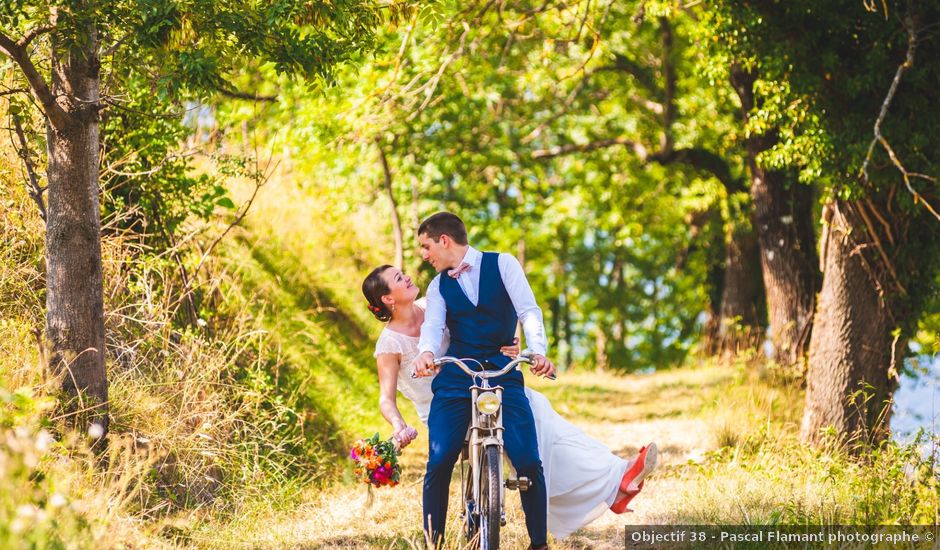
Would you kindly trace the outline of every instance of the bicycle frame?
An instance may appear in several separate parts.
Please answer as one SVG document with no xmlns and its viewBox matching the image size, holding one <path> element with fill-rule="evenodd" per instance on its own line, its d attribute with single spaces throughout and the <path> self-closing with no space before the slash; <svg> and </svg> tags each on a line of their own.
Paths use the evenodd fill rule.
<svg viewBox="0 0 940 550">
<path fill-rule="evenodd" d="M 478 361 L 471 359 L 460 359 L 453 357 L 441 357 L 434 362 L 437 367 L 452 362 L 472 377 L 471 394 L 471 421 L 468 430 L 466 453 L 462 454 L 461 471 L 464 500 L 463 511 L 468 539 L 472 539 L 479 530 L 481 548 L 499 548 L 499 527 L 505 524 L 505 488 L 528 490 L 529 480 L 522 478 L 503 481 L 503 465 L 505 458 L 503 435 L 502 386 L 490 386 L 489 379 L 501 376 L 532 361 L 530 352 L 524 352 L 500 370 L 486 371 Z M 497 406 L 492 413 L 481 411 L 478 400 L 485 393 L 495 394 Z M 497 456 L 494 473 L 493 464 L 488 464 L 484 472 L 484 454 L 491 448 L 498 449 L 497 453 L 488 453 L 490 457 Z M 469 462 L 470 476 L 464 483 L 463 476 L 465 463 Z M 477 363 L 481 370 L 475 371 L 466 366 L 468 362 Z M 495 504 L 490 493 L 494 488 L 499 492 Z M 495 476 L 498 487 L 493 488 L 491 480 Z M 499 510 L 491 510 L 494 503 Z M 484 485 L 488 492 L 484 495 Z M 483 503 L 485 495 L 488 502 Z M 488 407 L 493 408 L 492 401 Z"/>
<path fill-rule="evenodd" d="M 480 506 L 482 501 L 483 467 L 482 462 L 484 449 L 495 445 L 499 450 L 500 459 L 497 465 L 497 478 L 501 481 L 503 477 L 503 459 L 505 455 L 503 437 L 503 421 L 502 396 L 503 388 L 499 386 L 491 387 L 486 379 L 483 379 L 482 384 L 471 387 L 471 400 L 472 404 L 471 423 L 469 430 L 468 444 L 471 472 L 473 476 L 472 491 L 473 502 Z M 477 403 L 480 394 L 489 391 L 494 392 L 499 403 L 499 407 L 495 414 L 489 415 L 480 412 Z M 505 487 L 502 481 L 499 485 L 499 501 L 500 505 L 499 514 L 501 525 L 505 523 L 505 514 L 503 507 L 505 492 Z"/>
</svg>

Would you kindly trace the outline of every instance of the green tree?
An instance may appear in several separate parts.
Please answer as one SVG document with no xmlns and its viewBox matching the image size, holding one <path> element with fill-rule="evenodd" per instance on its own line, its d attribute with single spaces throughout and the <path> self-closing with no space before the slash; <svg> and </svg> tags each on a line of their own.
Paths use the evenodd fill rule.
<svg viewBox="0 0 940 550">
<path fill-rule="evenodd" d="M 908 343 L 931 297 L 936 294 L 940 218 L 937 214 L 936 174 L 940 173 L 940 156 L 931 142 L 935 139 L 940 113 L 934 106 L 940 98 L 940 69 L 933 61 L 940 53 L 940 42 L 932 30 L 940 21 L 940 9 L 935 2 L 869 2 L 848 0 L 823 4 L 803 1 L 785 3 L 722 1 L 707 13 L 728 53 L 761 78 L 753 87 L 761 108 L 752 112 L 754 128 L 775 126 L 780 136 L 761 156 L 768 167 L 800 170 L 802 179 L 824 183 L 823 232 L 820 245 L 823 280 L 811 336 L 802 438 L 818 444 L 828 427 L 843 437 L 866 436 L 862 441 L 878 440 L 885 435 L 892 396 Z"/>
<path fill-rule="evenodd" d="M 304 142 L 309 151 L 334 150 L 337 143 L 360 143 L 342 150 L 352 156 L 333 160 L 331 170 L 352 185 L 361 185 L 363 174 L 376 183 L 367 199 L 388 195 L 378 191 L 381 178 L 374 143 L 381 142 L 394 175 L 393 194 L 402 218 L 414 219 L 443 208 L 460 211 L 472 228 L 472 238 L 480 245 L 518 252 L 540 296 L 549 303 L 545 311 L 561 358 L 588 360 L 603 359 L 623 369 L 678 362 L 697 339 L 697 324 L 706 296 L 696 279 L 704 279 L 706 259 L 713 256 L 708 246 L 693 247 L 691 231 L 675 231 L 716 195 L 715 183 L 696 169 L 685 170 L 639 157 L 631 147 L 603 148 L 560 156 L 551 161 L 535 153 L 557 144 L 559 134 L 590 134 L 594 129 L 639 127 L 641 143 L 659 143 L 661 120 L 639 112 L 644 106 L 624 98 L 636 90 L 627 86 L 615 90 L 591 83 L 611 74 L 599 69 L 591 82 L 580 83 L 585 63 L 607 63 L 592 52 L 589 44 L 630 17 L 625 11 L 605 21 L 602 10 L 590 9 L 581 37 L 577 34 L 582 15 L 555 8 L 530 12 L 518 7 L 497 12 L 479 4 L 446 7 L 443 22 L 405 27 L 385 43 L 395 57 L 379 59 L 360 70 L 340 95 L 332 95 L 297 113 L 319 112 L 324 103 L 341 115 L 315 123 L 321 131 Z M 659 39 L 658 26 L 650 24 L 633 40 Z M 307 158 L 329 158 L 316 152 Z M 326 136 L 329 147 L 316 143 Z"/>
<path fill-rule="evenodd" d="M 284 0 L 258 4 L 201 0 L 190 2 L 136 0 L 101 2 L 93 0 L 34 1 L 18 0 L 0 5 L 0 49 L 14 64 L 16 81 L 26 91 L 47 122 L 48 179 L 46 333 L 51 349 L 50 368 L 63 379 L 65 393 L 76 398 L 71 405 L 77 426 L 94 426 L 89 432 L 100 439 L 108 430 L 104 319 L 102 295 L 99 203 L 100 123 L 103 110 L 120 102 L 128 74 L 147 74 L 153 95 L 165 101 L 217 93 L 242 96 L 230 83 L 251 62 L 270 62 L 278 72 L 308 77 L 329 78 L 337 64 L 369 48 L 380 15 L 374 6 L 365 2 L 345 2 L 340 5 Z"/>
</svg>

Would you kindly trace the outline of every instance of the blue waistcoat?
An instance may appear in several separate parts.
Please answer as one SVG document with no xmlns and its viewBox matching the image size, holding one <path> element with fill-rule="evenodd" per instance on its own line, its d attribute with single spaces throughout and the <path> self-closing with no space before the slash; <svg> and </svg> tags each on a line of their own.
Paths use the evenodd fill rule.
<svg viewBox="0 0 940 550">
<path fill-rule="evenodd" d="M 499 348 L 512 343 L 518 319 L 513 305 L 500 276 L 497 253 L 485 252 L 481 258 L 478 305 L 474 306 L 465 294 L 457 280 L 442 272 L 440 279 L 440 291 L 447 307 L 446 325 L 450 333 L 450 345 L 446 354 L 459 358 L 473 358 L 483 362 L 488 369 L 501 368 L 511 360 L 500 353 Z M 472 380 L 455 365 L 445 365 L 432 382 L 434 394 L 446 390 L 450 393 L 466 393 Z M 492 385 L 523 385 L 522 372 L 515 371 L 490 381 Z"/>
</svg>

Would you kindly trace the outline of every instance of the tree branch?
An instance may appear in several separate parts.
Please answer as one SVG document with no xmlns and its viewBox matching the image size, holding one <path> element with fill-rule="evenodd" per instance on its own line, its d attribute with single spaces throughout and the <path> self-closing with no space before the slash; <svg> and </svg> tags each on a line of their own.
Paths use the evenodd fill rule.
<svg viewBox="0 0 940 550">
<path fill-rule="evenodd" d="M 673 58 L 674 41 L 672 27 L 668 17 L 659 17 L 663 49 L 661 61 L 661 65 L 665 86 L 663 92 L 663 104 L 664 108 L 663 119 L 663 132 L 660 145 L 660 149 L 667 154 L 671 153 L 674 146 L 674 141 L 672 133 L 672 127 L 676 117 L 675 97 L 676 91 L 676 76 Z"/>
<path fill-rule="evenodd" d="M 258 95 L 246 92 L 244 92 L 219 86 L 216 90 L 223 95 L 232 98 L 252 101 L 273 102 L 277 100 L 277 96 Z"/>
<path fill-rule="evenodd" d="M 396 265 L 399 269 L 403 268 L 404 259 L 402 226 L 398 211 L 398 206 L 394 194 L 392 183 L 392 176 L 387 157 L 384 150 L 381 138 L 376 137 L 375 141 L 379 154 L 379 158 L 383 169 L 384 181 L 383 179 L 385 193 L 389 201 L 392 214 L 392 218 L 395 242 Z"/>
<path fill-rule="evenodd" d="M 660 152 L 650 155 L 649 159 L 664 165 L 676 163 L 682 163 L 710 174 L 720 181 L 729 193 L 744 192 L 748 190 L 741 179 L 732 177 L 730 166 L 720 155 L 706 149 L 693 147 L 691 148 L 682 148 L 667 152 Z"/>
<path fill-rule="evenodd" d="M 52 31 L 56 27 L 49 25 L 42 26 L 42 25 L 29 30 L 17 43 L 17 46 L 24 49 L 38 36 Z"/>
<path fill-rule="evenodd" d="M 910 15 L 905 18 L 904 26 L 908 33 L 908 47 L 905 59 L 898 67 L 888 92 L 883 102 L 873 129 L 874 136 L 868 148 L 867 154 L 860 171 L 860 177 L 865 184 L 870 181 L 867 169 L 872 157 L 875 146 L 881 144 L 893 164 L 901 174 L 907 190 L 913 195 L 915 204 L 921 202 L 934 217 L 940 219 L 940 215 L 921 194 L 914 189 L 911 183 L 912 178 L 923 179 L 937 185 L 939 180 L 931 176 L 908 171 L 903 165 L 890 144 L 881 132 L 881 127 L 899 85 L 903 73 L 914 65 L 914 55 L 917 45 L 917 33 Z"/>
<path fill-rule="evenodd" d="M 662 97 L 663 91 L 656 82 L 655 76 L 648 70 L 624 55 L 619 53 L 614 55 L 614 64 L 598 67 L 592 72 L 603 72 L 607 71 L 618 72 L 623 72 L 631 75 L 643 87 L 653 94 L 657 98 Z"/>
<path fill-rule="evenodd" d="M 20 67 L 30 86 L 31 92 L 42 107 L 44 113 L 54 128 L 61 129 L 68 125 L 69 115 L 56 101 L 46 82 L 39 73 L 29 57 L 25 48 L 15 42 L 4 33 L 0 32 L 0 50 L 13 60 Z"/>
<path fill-rule="evenodd" d="M 47 220 L 46 210 L 43 198 L 43 189 L 39 184 L 39 180 L 33 166 L 27 141 L 18 115 L 13 114 L 12 118 L 20 146 L 17 152 L 20 157 L 23 161 L 27 172 L 27 181 L 26 185 L 28 194 L 32 200 L 36 203 L 39 209 L 44 224 Z"/>
<path fill-rule="evenodd" d="M 718 154 L 703 148 L 680 148 L 668 152 L 660 151 L 650 154 L 643 144 L 621 137 L 593 141 L 585 144 L 569 144 L 556 146 L 546 149 L 533 151 L 531 155 L 532 159 L 548 159 L 578 153 L 582 153 L 615 146 L 626 146 L 632 149 L 642 162 L 656 162 L 663 165 L 681 163 L 708 173 L 720 181 L 726 188 L 729 193 L 743 192 L 747 190 L 743 182 L 738 178 L 733 177 L 730 167 L 726 161 Z"/>
<path fill-rule="evenodd" d="M 547 159 L 577 153 L 588 152 L 609 147 L 623 145 L 632 148 L 644 162 L 648 156 L 647 150 L 640 143 L 621 137 L 614 138 L 604 139 L 584 144 L 569 144 L 556 146 L 546 149 L 533 151 L 531 155 L 533 159 Z"/>
<path fill-rule="evenodd" d="M 0 91 L 0 97 L 17 94 L 18 93 L 29 93 L 29 90 L 24 88 L 15 88 L 11 89 Z"/>
</svg>

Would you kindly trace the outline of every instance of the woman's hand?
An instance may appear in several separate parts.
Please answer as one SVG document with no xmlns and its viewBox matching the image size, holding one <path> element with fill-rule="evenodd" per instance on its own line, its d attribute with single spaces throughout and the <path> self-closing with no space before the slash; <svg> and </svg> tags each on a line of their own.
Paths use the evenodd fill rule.
<svg viewBox="0 0 940 550">
<path fill-rule="evenodd" d="M 500 347 L 500 351 L 502 354 L 514 359 L 519 355 L 520 351 L 519 342 L 519 338 L 515 337 L 512 345 Z"/>
<path fill-rule="evenodd" d="M 394 434 L 394 438 L 398 441 L 401 449 L 405 448 L 412 441 L 417 438 L 418 434 L 417 430 L 414 428 L 406 425 L 406 426 Z"/>
</svg>

